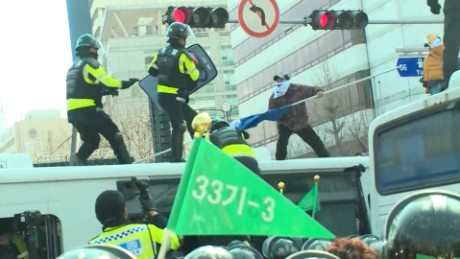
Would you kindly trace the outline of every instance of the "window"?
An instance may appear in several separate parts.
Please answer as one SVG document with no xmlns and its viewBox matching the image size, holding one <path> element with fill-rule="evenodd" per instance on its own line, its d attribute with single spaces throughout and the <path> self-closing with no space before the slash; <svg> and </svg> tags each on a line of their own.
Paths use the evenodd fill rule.
<svg viewBox="0 0 460 259">
<path fill-rule="evenodd" d="M 450 109 L 448 105 L 440 108 L 434 107 L 429 114 L 425 113 L 415 117 L 408 118 L 404 121 L 397 121 L 398 125 L 391 125 L 378 130 L 374 139 L 377 189 L 381 195 L 437 186 L 460 181 L 460 144 L 458 140 L 460 136 L 460 111 L 456 109 Z"/>
</svg>

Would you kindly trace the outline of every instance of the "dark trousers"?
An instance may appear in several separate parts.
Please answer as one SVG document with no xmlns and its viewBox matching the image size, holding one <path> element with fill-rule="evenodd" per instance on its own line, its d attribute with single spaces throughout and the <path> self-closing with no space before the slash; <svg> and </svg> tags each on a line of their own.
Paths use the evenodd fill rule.
<svg viewBox="0 0 460 259">
<path fill-rule="evenodd" d="M 289 139 L 292 133 L 296 133 L 303 141 L 310 145 L 318 157 L 328 157 L 329 155 L 323 143 L 319 137 L 310 125 L 307 126 L 295 132 L 294 132 L 284 125 L 278 124 L 278 128 L 279 138 L 277 142 L 275 158 L 278 160 L 284 160 L 287 155 L 287 148 Z"/>
<path fill-rule="evenodd" d="M 120 144 L 125 145 L 118 140 L 116 135 L 120 132 L 117 126 L 112 120 L 109 115 L 105 113 L 102 109 L 97 108 L 85 108 L 68 112 L 68 120 L 77 130 L 83 143 L 77 153 L 78 156 L 86 160 L 95 150 L 99 148 L 100 138 L 99 134 L 101 134 L 104 138 L 108 140 L 116 155 L 120 152 L 117 151 Z"/>
<path fill-rule="evenodd" d="M 451 76 L 458 68 L 458 57 L 460 45 L 460 12 L 456 10 L 452 10 L 445 13 L 444 26 L 444 40 L 445 49 L 443 55 L 443 73 L 446 87 L 448 85 Z"/>
<path fill-rule="evenodd" d="M 161 106 L 167 115 L 170 122 L 172 128 L 171 139 L 171 161 L 178 161 L 182 158 L 183 144 L 183 135 L 186 129 L 189 133 L 193 138 L 194 131 L 191 126 L 191 122 L 197 114 L 197 112 L 184 102 L 180 101 L 176 99 L 177 96 L 173 94 L 169 94 L 159 93 L 159 102 Z M 183 123 L 185 119 L 186 123 Z"/>
</svg>

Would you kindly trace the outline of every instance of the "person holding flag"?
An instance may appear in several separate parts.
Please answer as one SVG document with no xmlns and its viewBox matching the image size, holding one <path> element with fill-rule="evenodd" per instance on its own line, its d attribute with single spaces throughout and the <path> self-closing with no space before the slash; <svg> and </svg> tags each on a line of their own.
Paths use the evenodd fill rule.
<svg viewBox="0 0 460 259">
<path fill-rule="evenodd" d="M 305 104 L 301 103 L 289 108 L 277 122 L 279 137 L 276 147 L 276 152 L 275 156 L 277 160 L 282 160 L 286 159 L 287 153 L 287 147 L 290 136 L 295 133 L 309 145 L 310 145 L 318 157 L 328 157 L 329 154 L 320 138 L 309 124 L 307 110 Z M 283 107 L 313 96 L 321 97 L 323 94 L 322 88 L 291 83 L 289 74 L 281 73 L 274 76 L 273 80 L 277 83 L 269 100 L 269 109 L 275 109 Z"/>
</svg>

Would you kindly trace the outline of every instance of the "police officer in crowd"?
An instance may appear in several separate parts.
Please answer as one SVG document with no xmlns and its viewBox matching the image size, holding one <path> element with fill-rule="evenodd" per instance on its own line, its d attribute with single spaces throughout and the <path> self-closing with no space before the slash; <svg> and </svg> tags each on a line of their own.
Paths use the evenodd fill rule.
<svg viewBox="0 0 460 259">
<path fill-rule="evenodd" d="M 155 210 L 152 205 L 150 200 L 144 200 L 140 199 L 144 211 L 148 211 L 149 223 L 142 224 L 140 223 L 129 223 L 127 210 L 124 196 L 121 192 L 114 190 L 106 190 L 99 195 L 96 200 L 95 207 L 96 217 L 103 226 L 103 232 L 89 241 L 89 244 L 106 244 L 119 246 L 126 248 L 138 258 L 154 258 L 158 253 L 159 249 L 164 233 L 162 228 L 164 225 L 164 217 Z M 171 234 L 171 240 L 170 249 L 175 250 L 179 248 L 180 242 L 177 235 Z M 156 222 L 160 222 L 158 225 Z"/>
<path fill-rule="evenodd" d="M 167 115 L 170 121 L 172 129 L 171 144 L 171 162 L 185 162 L 182 157 L 183 145 L 183 135 L 187 128 L 192 138 L 194 132 L 191 126 L 191 122 L 198 113 L 188 105 L 188 92 L 195 87 L 200 73 L 195 64 L 197 59 L 185 49 L 186 39 L 193 34 L 189 25 L 177 22 L 173 22 L 168 26 L 167 33 L 168 41 L 169 45 L 161 49 L 153 58 L 151 63 L 148 68 L 149 74 L 157 78 L 158 84 L 157 83 L 158 100 L 160 105 Z M 187 123 L 184 123 L 184 118 Z"/>
<path fill-rule="evenodd" d="M 228 251 L 224 248 L 219 246 L 215 246 L 207 245 L 206 246 L 202 246 L 195 249 L 191 252 L 186 255 L 184 259 L 233 259 L 233 258 L 229 251 Z"/>
<path fill-rule="evenodd" d="M 255 153 L 249 144 L 245 140 L 249 135 L 245 132 L 241 132 L 234 127 L 230 127 L 229 123 L 225 121 L 219 117 L 213 117 L 211 121 L 211 128 L 209 137 L 211 142 L 222 150 L 226 154 L 234 158 L 256 174 L 260 174 L 260 170 L 258 164 Z"/>
<path fill-rule="evenodd" d="M 1 218 L 3 219 L 0 219 L 0 258 L 5 259 L 9 259 L 24 258 L 22 257 L 17 257 L 21 254 L 18 247 L 13 243 L 13 235 L 15 231 L 14 228 L 14 223 L 12 219 L 5 218 Z"/>
<path fill-rule="evenodd" d="M 387 241 L 385 245 L 387 258 L 458 258 L 460 254 L 460 196 L 455 193 L 438 190 L 430 190 L 428 191 L 420 191 L 404 199 L 395 205 L 387 218 L 385 230 L 385 237 Z"/>
<path fill-rule="evenodd" d="M 66 252 L 57 257 L 57 259 L 115 259 L 137 259 L 132 253 L 125 249 L 117 246 L 109 245 L 88 245 L 86 246 L 77 248 Z"/>
<path fill-rule="evenodd" d="M 68 71 L 66 80 L 67 90 L 66 96 L 67 100 L 67 111 L 68 121 L 76 128 L 79 133 L 83 143 L 77 153 L 71 157 L 71 165 L 86 165 L 87 160 L 94 151 L 99 148 L 100 138 L 99 134 L 103 135 L 109 142 L 120 164 L 131 164 L 133 160 L 128 151 L 121 133 L 117 126 L 108 115 L 102 110 L 102 97 L 109 94 L 114 95 L 118 94 L 117 89 L 127 89 L 139 80 L 132 78 L 126 81 L 119 80 L 109 75 L 97 60 L 100 46 L 96 38 L 90 34 L 84 34 L 79 37 L 77 41 L 76 52 L 77 57 L 73 64 Z"/>
<path fill-rule="evenodd" d="M 443 65 L 444 85 L 444 89 L 448 88 L 448 84 L 451 76 L 458 68 L 458 58 L 460 47 L 460 0 L 445 0 L 443 9 L 444 17 L 444 36 L 443 40 L 445 48 L 443 55 Z M 427 0 L 427 4 L 430 8 L 430 11 L 434 14 L 440 14 L 441 6 L 437 0 Z"/>
</svg>

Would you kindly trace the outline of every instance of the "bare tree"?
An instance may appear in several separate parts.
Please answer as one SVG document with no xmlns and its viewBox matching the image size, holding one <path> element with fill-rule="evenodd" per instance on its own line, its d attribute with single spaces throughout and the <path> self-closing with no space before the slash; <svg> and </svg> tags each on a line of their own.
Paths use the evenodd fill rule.
<svg viewBox="0 0 460 259">
<path fill-rule="evenodd" d="M 365 110 L 361 110 L 361 111 L 354 114 L 353 115 L 352 122 L 350 123 L 350 127 L 348 127 L 348 131 L 350 135 L 358 144 L 361 150 L 361 154 L 363 152 L 367 152 L 368 150 L 368 129 L 369 123 Z"/>
<path fill-rule="evenodd" d="M 335 147 L 331 148 L 336 155 L 350 155 L 356 153 L 356 145 L 363 151 L 367 150 L 367 139 L 368 121 L 364 110 L 364 106 L 360 101 L 358 91 L 358 85 L 351 85 L 348 87 L 337 89 L 330 93 L 326 93 L 348 82 L 340 79 L 337 72 L 337 68 L 332 66 L 327 62 L 323 62 L 316 74 L 318 83 L 326 92 L 325 97 L 315 99 L 307 103 L 309 110 L 313 110 L 312 124 L 317 125 L 330 125 L 324 130 L 324 134 L 320 134 L 324 142 L 328 142 L 330 136 L 335 144 Z"/>
<path fill-rule="evenodd" d="M 151 120 L 149 116 L 142 115 L 135 118 L 128 120 L 120 121 L 120 127 L 125 139 L 128 146 L 131 152 L 137 159 L 141 159 L 150 158 L 153 156 L 153 141 L 151 129 L 152 129 Z"/>
</svg>

